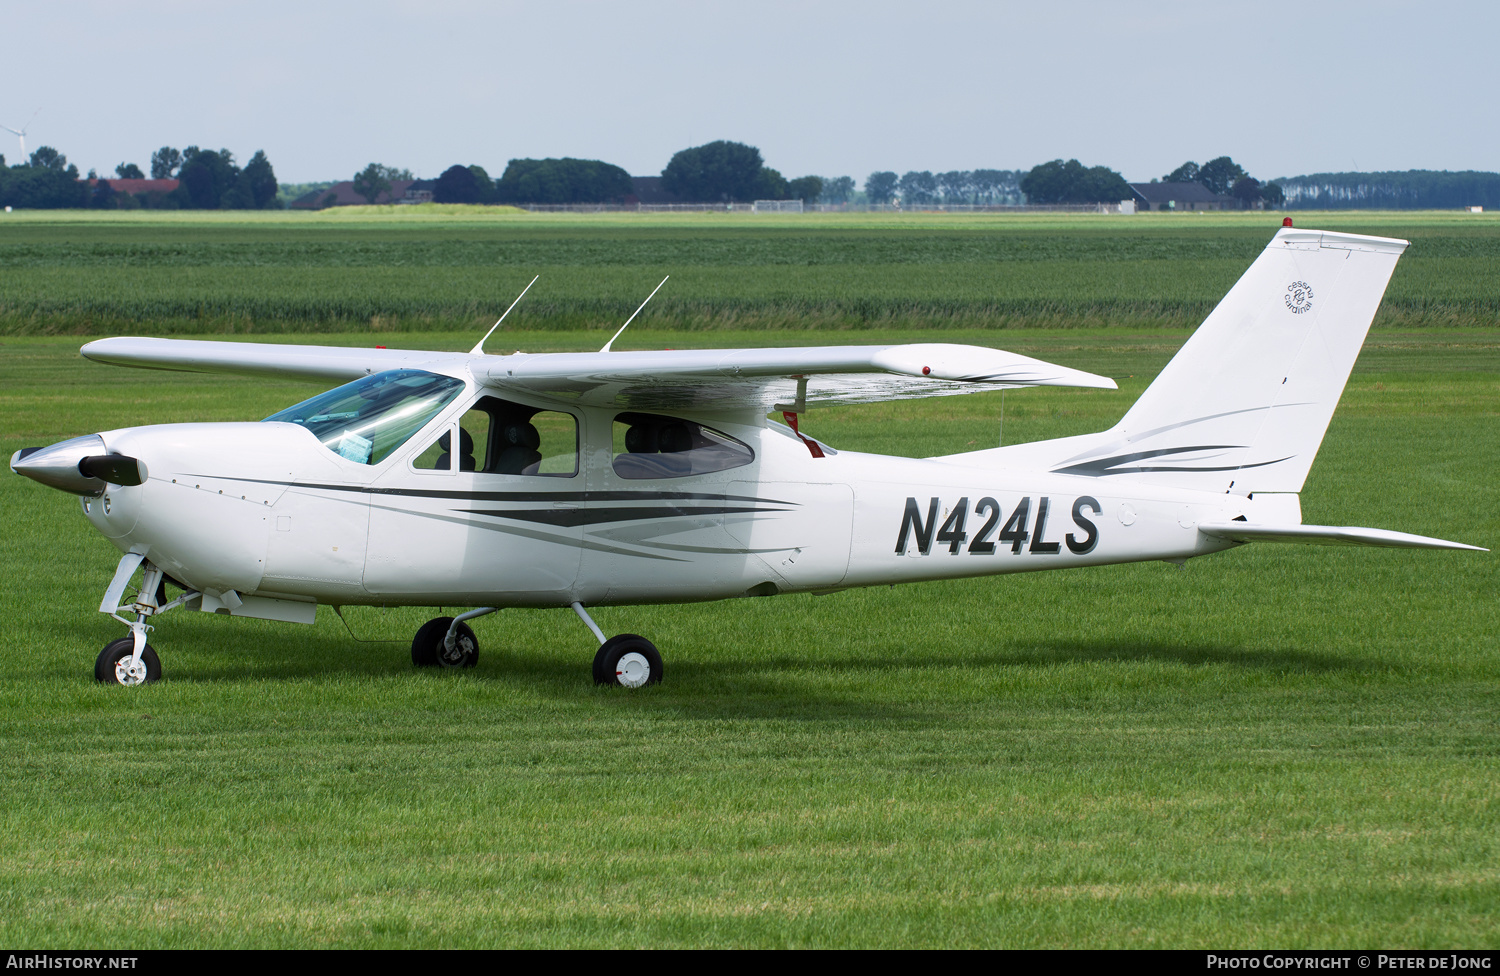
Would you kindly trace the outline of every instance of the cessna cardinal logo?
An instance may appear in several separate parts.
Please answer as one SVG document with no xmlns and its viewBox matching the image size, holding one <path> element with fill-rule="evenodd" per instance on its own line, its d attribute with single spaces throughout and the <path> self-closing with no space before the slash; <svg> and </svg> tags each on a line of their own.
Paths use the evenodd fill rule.
<svg viewBox="0 0 1500 976">
<path fill-rule="evenodd" d="M 1305 281 L 1295 281 L 1287 287 L 1287 293 L 1284 297 L 1287 308 L 1295 314 L 1301 314 L 1309 310 L 1312 306 L 1313 291 Z"/>
</svg>

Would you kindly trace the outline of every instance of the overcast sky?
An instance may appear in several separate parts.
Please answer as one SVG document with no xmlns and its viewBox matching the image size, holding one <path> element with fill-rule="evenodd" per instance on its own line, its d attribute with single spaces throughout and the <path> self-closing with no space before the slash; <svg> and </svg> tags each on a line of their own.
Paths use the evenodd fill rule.
<svg viewBox="0 0 1500 976">
<path fill-rule="evenodd" d="M 1384 2 L 981 2 L 605 2 L 357 3 L 77 2 L 66 4 L 7 1 L 0 73 L 0 123 L 16 128 L 40 108 L 26 136 L 28 149 L 52 144 L 80 166 L 110 173 L 121 160 L 148 167 L 150 152 L 161 145 L 230 148 L 242 163 L 264 148 L 283 182 L 347 178 L 376 160 L 432 178 L 452 163 L 481 163 L 496 177 L 512 157 L 574 156 L 612 161 L 636 175 L 657 174 L 677 149 L 721 138 L 751 143 L 785 176 L 850 174 L 861 182 L 872 170 L 1023 168 L 1060 156 L 1113 167 L 1131 181 L 1160 176 L 1183 162 L 1228 154 L 1258 178 L 1353 169 L 1500 169 L 1498 3 Z M 17 140 L 1 131 L 0 153 L 17 162 Z"/>
</svg>

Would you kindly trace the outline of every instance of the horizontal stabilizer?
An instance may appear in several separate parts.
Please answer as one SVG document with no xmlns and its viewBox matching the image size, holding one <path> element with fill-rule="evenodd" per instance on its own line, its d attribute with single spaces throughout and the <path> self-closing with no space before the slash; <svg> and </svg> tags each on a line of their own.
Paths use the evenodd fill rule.
<svg viewBox="0 0 1500 976">
<path fill-rule="evenodd" d="M 1373 528 L 1289 524 L 1283 525 L 1240 522 L 1198 523 L 1198 531 L 1206 536 L 1244 543 L 1253 542 L 1273 542 L 1336 546 L 1355 546 L 1490 551 L 1481 547 L 1419 535 Z"/>
</svg>

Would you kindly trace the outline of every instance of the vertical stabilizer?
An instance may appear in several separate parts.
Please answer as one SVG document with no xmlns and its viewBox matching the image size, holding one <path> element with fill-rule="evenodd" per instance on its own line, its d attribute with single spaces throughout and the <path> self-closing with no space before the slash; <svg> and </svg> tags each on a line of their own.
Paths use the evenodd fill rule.
<svg viewBox="0 0 1500 976">
<path fill-rule="evenodd" d="M 1063 455 L 1048 464 L 1052 471 L 1104 478 L 1122 477 L 1150 483 L 1233 493 L 1300 491 L 1406 240 L 1283 228 L 1114 429 L 1103 434 L 1059 443 Z"/>
</svg>

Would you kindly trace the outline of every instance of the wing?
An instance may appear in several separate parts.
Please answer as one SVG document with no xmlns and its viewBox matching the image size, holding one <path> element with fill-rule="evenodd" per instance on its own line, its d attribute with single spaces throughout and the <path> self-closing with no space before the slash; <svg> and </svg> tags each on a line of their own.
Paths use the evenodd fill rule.
<svg viewBox="0 0 1500 976">
<path fill-rule="evenodd" d="M 769 409 L 799 404 L 849 404 L 961 394 L 1026 386 L 1067 386 L 1116 389 L 1111 379 L 1005 351 L 966 345 L 932 343 L 889 346 L 844 346 L 553 354 L 486 357 L 470 365 L 476 377 L 492 388 L 519 390 L 585 404 L 644 408 Z"/>
<path fill-rule="evenodd" d="M 160 369 L 347 380 L 394 368 L 467 369 L 485 386 L 582 404 L 641 408 L 772 409 L 779 404 L 847 404 L 959 394 L 1028 386 L 1065 386 L 1116 389 L 1111 379 L 1013 353 L 983 347 L 937 343 L 884 346 L 839 346 L 725 350 L 681 350 L 492 356 L 463 353 L 216 341 L 124 337 L 90 341 L 80 352 L 96 362 Z"/>
<path fill-rule="evenodd" d="M 443 352 L 221 341 L 128 337 L 118 337 L 92 341 L 79 350 L 86 359 L 108 364 L 181 371 L 233 373 L 251 375 L 348 381 L 383 370 L 406 368 L 431 368 L 470 358 L 465 354 Z"/>
</svg>

